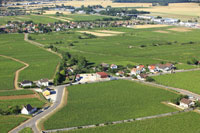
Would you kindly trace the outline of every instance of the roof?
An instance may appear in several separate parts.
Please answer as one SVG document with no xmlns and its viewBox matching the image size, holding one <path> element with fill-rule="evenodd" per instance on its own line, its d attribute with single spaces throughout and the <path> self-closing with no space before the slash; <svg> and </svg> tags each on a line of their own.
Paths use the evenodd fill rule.
<svg viewBox="0 0 200 133">
<path fill-rule="evenodd" d="M 112 64 L 111 67 L 117 66 L 118 65 Z"/>
<path fill-rule="evenodd" d="M 32 81 L 26 80 L 25 80 L 20 83 L 22 84 L 27 84 L 32 83 Z"/>
<path fill-rule="evenodd" d="M 148 68 L 152 70 L 156 69 L 156 66 L 154 65 L 149 65 Z"/>
<path fill-rule="evenodd" d="M 97 72 L 98 75 L 103 76 L 108 76 L 108 74 L 104 72 Z"/>
<path fill-rule="evenodd" d="M 181 102 L 188 105 L 192 102 L 191 100 L 184 98 L 182 98 L 180 102 Z"/>
<path fill-rule="evenodd" d="M 33 108 L 30 104 L 26 104 L 28 105 L 24 106 L 27 110 L 28 111 L 34 110 L 33 109 Z"/>
<path fill-rule="evenodd" d="M 100 65 L 104 67 L 109 67 L 109 64 L 103 63 Z"/>
<path fill-rule="evenodd" d="M 49 82 L 49 80 L 47 79 L 41 79 L 40 82 Z"/>
</svg>

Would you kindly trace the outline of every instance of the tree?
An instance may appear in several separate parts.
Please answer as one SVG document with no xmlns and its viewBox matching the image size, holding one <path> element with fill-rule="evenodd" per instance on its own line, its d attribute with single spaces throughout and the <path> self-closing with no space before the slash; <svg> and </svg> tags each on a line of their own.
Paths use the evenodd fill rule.
<svg viewBox="0 0 200 133">
<path fill-rule="evenodd" d="M 146 81 L 150 82 L 154 82 L 155 81 L 152 77 L 148 77 L 147 76 Z"/>
</svg>

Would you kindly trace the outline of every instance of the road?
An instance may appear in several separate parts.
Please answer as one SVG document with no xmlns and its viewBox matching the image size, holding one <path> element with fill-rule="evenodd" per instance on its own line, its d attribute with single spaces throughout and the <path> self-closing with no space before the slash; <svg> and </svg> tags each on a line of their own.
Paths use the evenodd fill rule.
<svg viewBox="0 0 200 133">
<path fill-rule="evenodd" d="M 36 122 L 44 117 L 49 114 L 49 113 L 53 111 L 61 104 L 64 91 L 64 87 L 66 86 L 57 86 L 55 89 L 59 90 L 57 92 L 56 100 L 52 106 L 43 112 L 28 120 L 20 125 L 9 132 L 10 133 L 16 133 L 23 129 L 23 128 L 27 127 L 31 127 L 33 129 L 34 133 L 39 133 L 40 131 L 39 132 L 36 126 Z"/>
</svg>

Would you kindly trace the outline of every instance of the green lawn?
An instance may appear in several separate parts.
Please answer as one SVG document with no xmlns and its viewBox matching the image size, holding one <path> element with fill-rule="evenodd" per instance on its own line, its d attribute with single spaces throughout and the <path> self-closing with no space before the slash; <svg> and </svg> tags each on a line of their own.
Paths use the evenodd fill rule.
<svg viewBox="0 0 200 133">
<path fill-rule="evenodd" d="M 1 34 L 0 37 L 0 53 L 3 55 L 10 56 L 25 62 L 29 64 L 30 66 L 24 70 L 20 72 L 19 79 L 19 81 L 26 80 L 38 80 L 42 78 L 47 78 L 51 79 L 54 75 L 56 68 L 57 65 L 60 59 L 58 56 L 53 54 L 38 47 L 28 43 L 24 41 L 24 35 L 22 34 Z M 5 62 L 7 61 L 3 61 L 2 66 L 4 69 L 0 69 L 0 73 L 4 74 L 0 76 L 1 77 L 5 77 L 12 72 L 13 72 L 17 69 L 16 68 L 12 68 L 15 70 L 12 70 L 10 65 Z M 7 89 L 7 88 L 11 89 L 11 87 L 9 86 L 13 86 L 13 81 L 7 78 L 4 78 L 6 79 L 0 81 L 0 89 Z M 8 86 L 9 85 L 2 86 L 3 82 L 4 84 L 7 83 L 12 85 Z M 19 68 L 22 65 L 18 65 Z M 8 71 L 8 73 L 5 72 Z"/>
<path fill-rule="evenodd" d="M 18 132 L 21 133 L 34 133 L 32 129 L 28 127 L 25 128 Z"/>
<path fill-rule="evenodd" d="M 17 62 L 6 58 L 0 56 L 0 65 L 1 63 L 0 68 L 0 90 L 2 89 L 4 90 L 9 89 L 13 89 L 14 87 L 14 78 L 16 70 L 17 70 L 22 67 L 23 67 L 23 64 Z M 1 45 L 1 41 L 0 43 Z M 0 94 L 1 96 L 1 92 Z"/>
<path fill-rule="evenodd" d="M 139 133 L 199 133 L 200 131 L 200 122 L 199 124 L 200 115 L 196 113 L 192 112 L 188 112 L 190 113 L 185 113 L 173 115 L 173 116 L 158 118 L 146 120 L 138 121 L 136 122 L 126 123 L 114 125 L 103 127 L 92 128 L 88 129 L 84 129 L 76 130 L 68 132 L 66 133 L 134 133 L 132 132 Z"/>
<path fill-rule="evenodd" d="M 156 84 L 157 83 L 169 86 L 183 89 L 188 90 L 195 93 L 200 94 L 200 71 L 193 71 L 189 72 L 184 72 L 172 74 L 158 76 L 152 77 L 156 80 Z"/>
<path fill-rule="evenodd" d="M 7 116 L 0 116 L 0 129 L 1 133 L 8 133 L 8 131 L 9 131 L 17 126 L 21 123 L 25 121 L 26 120 L 28 119 L 24 117 L 15 116 L 11 115 Z"/>
<path fill-rule="evenodd" d="M 194 30 L 187 32 L 181 32 L 169 31 L 168 29 L 173 27 L 165 27 L 163 28 L 137 29 L 129 28 L 104 28 L 104 29 L 124 32 L 124 34 L 120 34 L 115 36 L 105 37 L 100 37 L 89 39 L 79 39 L 80 33 L 75 32 L 79 29 L 72 30 L 71 34 L 67 34 L 66 32 L 31 35 L 36 41 L 47 45 L 52 44 L 63 50 L 71 52 L 72 54 L 76 54 L 84 56 L 92 62 L 99 63 L 105 62 L 112 64 L 112 63 L 125 65 L 128 64 L 151 64 L 160 63 L 161 61 L 172 62 L 179 62 L 184 64 L 178 67 L 183 68 L 191 68 L 185 63 L 189 60 L 196 57 L 200 61 L 199 49 L 200 51 L 200 37 L 199 39 L 200 30 Z M 160 30 L 167 31 L 170 33 L 162 33 L 154 32 Z M 69 46 L 70 42 L 74 44 L 74 46 Z M 93 29 L 89 31 L 94 31 L 99 29 Z M 189 44 L 190 41 L 194 44 Z M 55 43 L 61 41 L 62 43 Z M 142 45 L 147 47 L 141 47 Z"/>
<path fill-rule="evenodd" d="M 31 90 L 12 90 L 10 91 L 0 91 L 0 96 L 9 96 L 20 95 L 24 95 L 33 94 L 35 93 Z"/>
<path fill-rule="evenodd" d="M 171 92 L 158 88 L 151 87 L 136 83 L 131 81 L 120 80 L 118 81 L 113 81 L 101 83 L 88 84 L 69 87 L 68 90 L 69 91 L 67 105 L 47 120 L 44 124 L 45 129 L 54 129 L 85 125 L 101 123 L 134 118 L 165 113 L 168 112 L 172 112 L 176 110 L 169 107 L 161 103 L 161 102 L 170 100 L 178 96 Z"/>
<path fill-rule="evenodd" d="M 6 109 L 11 106 L 16 106 L 18 105 L 21 109 L 23 105 L 24 106 L 28 104 L 29 104 L 33 107 L 35 107 L 40 108 L 44 106 L 45 104 L 44 102 L 36 98 L 31 98 L 29 99 L 22 99 L 8 100 L 0 100 L 0 108 L 2 109 Z"/>
</svg>

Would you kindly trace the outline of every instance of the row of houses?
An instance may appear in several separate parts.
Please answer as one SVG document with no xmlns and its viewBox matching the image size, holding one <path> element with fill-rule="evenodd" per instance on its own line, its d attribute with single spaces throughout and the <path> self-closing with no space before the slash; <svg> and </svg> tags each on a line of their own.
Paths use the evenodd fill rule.
<svg viewBox="0 0 200 133">
<path fill-rule="evenodd" d="M 38 81 L 37 80 L 36 84 L 38 87 L 42 87 L 43 86 L 48 87 L 49 85 L 49 80 L 47 79 L 42 79 Z M 20 86 L 24 88 L 25 87 L 32 87 L 34 85 L 33 81 L 25 80 L 21 82 L 20 85 Z"/>
</svg>

